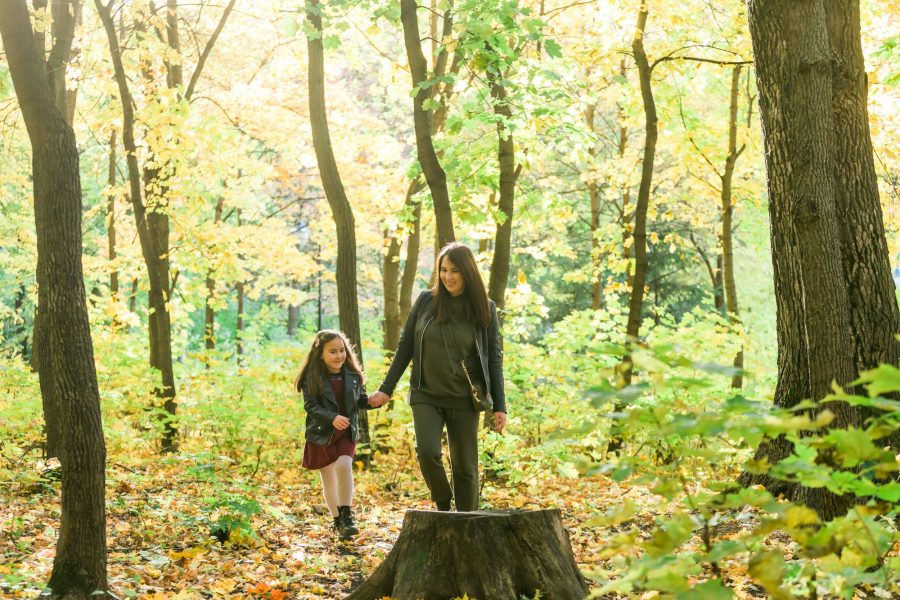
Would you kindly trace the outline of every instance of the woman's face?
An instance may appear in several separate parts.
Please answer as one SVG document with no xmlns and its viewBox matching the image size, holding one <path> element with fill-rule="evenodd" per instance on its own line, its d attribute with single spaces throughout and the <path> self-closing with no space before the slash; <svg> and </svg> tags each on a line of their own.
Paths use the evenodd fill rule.
<svg viewBox="0 0 900 600">
<path fill-rule="evenodd" d="M 452 296 L 458 296 L 464 292 L 465 288 L 465 280 L 462 274 L 454 263 L 446 255 L 441 261 L 439 276 L 441 281 L 445 287 Z"/>
<path fill-rule="evenodd" d="M 336 337 L 324 344 L 322 352 L 322 358 L 328 371 L 332 373 L 340 372 L 342 366 L 346 359 L 346 349 L 340 337 Z"/>
</svg>

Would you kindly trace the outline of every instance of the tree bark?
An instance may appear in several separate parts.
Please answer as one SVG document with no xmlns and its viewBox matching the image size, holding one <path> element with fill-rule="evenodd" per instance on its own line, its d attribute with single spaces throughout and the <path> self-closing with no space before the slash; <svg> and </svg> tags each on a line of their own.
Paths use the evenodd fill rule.
<svg viewBox="0 0 900 600">
<path fill-rule="evenodd" d="M 38 305 L 43 321 L 41 344 L 34 349 L 40 353 L 39 383 L 45 408 L 57 414 L 44 416 L 56 424 L 53 443 L 61 465 L 61 515 L 56 552 L 48 585 L 54 598 L 106 598 L 105 468 L 106 452 L 101 421 L 99 394 L 87 311 L 82 264 L 82 196 L 79 171 L 79 156 L 74 133 L 56 99 L 54 79 L 33 32 L 27 6 L 23 0 L 0 1 L 0 31 L 7 60 L 32 147 L 37 260 Z M 54 2 L 54 14 L 60 8 Z M 56 43 L 71 44 L 60 39 Z"/>
<path fill-rule="evenodd" d="M 109 145 L 108 180 L 108 185 L 110 190 L 107 196 L 107 227 L 108 257 L 111 263 L 116 259 L 116 227 L 115 204 L 115 193 L 112 191 L 116 184 L 116 133 L 114 129 L 110 134 Z M 114 268 L 110 268 L 110 293 L 113 298 L 117 298 L 119 290 L 118 271 Z"/>
<path fill-rule="evenodd" d="M 642 171 L 637 201 L 634 216 L 634 228 L 631 235 L 633 242 L 632 246 L 635 259 L 635 265 L 629 303 L 629 310 L 626 331 L 626 338 L 629 343 L 637 342 L 640 338 L 644 293 L 648 267 L 646 239 L 646 225 L 656 148 L 658 120 L 651 80 L 652 70 L 644 49 L 643 38 L 648 16 L 648 7 L 643 3 L 639 12 L 636 30 L 632 42 L 632 49 L 638 67 L 640 86 L 645 116 L 645 141 L 642 162 Z M 623 362 L 623 379 L 626 385 L 632 382 L 633 366 L 629 355 Z"/>
<path fill-rule="evenodd" d="M 404 33 L 404 38 L 413 86 L 416 92 L 414 99 L 414 124 L 416 135 L 417 156 L 431 193 L 434 207 L 437 233 L 437 245 L 442 246 L 455 240 L 455 236 L 446 175 L 435 152 L 433 141 L 432 113 L 424 108 L 425 101 L 432 98 L 432 86 L 425 87 L 421 85 L 427 81 L 427 64 L 421 46 L 415 0 L 401 0 L 401 17 Z"/>
<path fill-rule="evenodd" d="M 319 0 L 308 0 L 306 7 L 307 19 L 319 35 L 314 39 L 309 36 L 307 45 L 309 58 L 308 69 L 310 117 L 314 149 L 324 190 L 335 222 L 338 246 L 337 255 L 336 278 L 340 326 L 356 349 L 361 362 L 362 354 L 356 276 L 356 244 L 354 215 L 343 186 L 333 152 L 327 118 L 324 77 L 324 51 L 322 39 L 322 18 Z M 366 411 L 361 411 L 359 417 L 360 438 L 364 443 L 369 441 L 369 431 Z"/>
<path fill-rule="evenodd" d="M 500 73 L 489 72 L 488 75 L 494 111 L 498 118 L 496 126 L 498 138 L 499 188 L 499 200 L 498 207 L 505 219 L 497 224 L 494 249 L 489 278 L 488 290 L 489 296 L 496 304 L 498 309 L 503 309 L 510 268 L 511 240 L 516 181 L 519 172 L 515 164 L 515 151 L 514 140 L 510 125 L 512 117 L 506 90 L 502 83 Z"/>
<path fill-rule="evenodd" d="M 591 286 L 592 310 L 600 310 L 603 305 L 603 298 L 602 293 L 603 287 L 600 255 L 601 251 L 599 236 L 600 214 L 600 188 L 595 178 L 592 174 L 588 179 L 588 189 L 591 213 L 590 229 L 591 233 Z M 592 103 L 587 106 L 585 114 L 585 120 L 589 131 L 595 132 L 595 117 L 596 105 Z M 598 152 L 597 145 L 592 143 L 587 153 L 592 158 L 591 168 L 593 168 Z"/>
<path fill-rule="evenodd" d="M 848 139 L 849 131 L 838 130 L 838 123 L 865 119 L 864 105 L 841 105 L 841 84 L 835 82 L 835 40 L 831 39 L 824 0 L 752 0 L 747 6 L 755 59 L 767 170 L 776 294 L 779 375 L 774 404 L 789 408 L 804 398 L 820 399 L 829 393 L 832 380 L 843 386 L 855 379 L 859 371 L 855 323 L 865 323 L 894 297 L 884 298 L 885 290 L 872 280 L 853 281 L 847 266 L 878 273 L 877 263 L 886 264 L 886 256 L 877 256 L 848 241 L 844 224 L 861 218 L 877 231 L 873 221 L 874 205 L 842 208 L 840 172 L 836 161 L 854 161 L 857 166 L 865 161 L 868 133 L 865 124 Z M 845 513 L 852 501 L 821 489 L 811 489 L 773 481 L 768 476 L 743 475 L 741 483 L 761 483 L 811 507 L 826 519 Z M 829 403 L 828 407 L 836 416 L 830 427 L 860 426 L 861 414 L 843 403 Z M 790 449 L 789 443 L 780 439 L 763 441 L 755 454 L 773 464 Z M 870 297 L 872 307 L 859 307 L 860 316 L 853 315 L 853 297 Z M 862 244 L 885 254 L 886 246 Z M 855 284 L 866 288 L 857 295 L 851 289 Z M 853 210 L 861 210 L 867 215 L 852 215 Z M 859 34 L 858 20 L 853 26 Z"/>
<path fill-rule="evenodd" d="M 205 347 L 208 351 L 215 349 L 215 312 L 211 303 L 215 296 L 216 281 L 215 280 L 215 271 L 212 267 L 207 270 L 206 285 L 207 294 L 205 302 L 205 325 L 204 329 Z M 214 212 L 214 225 L 218 225 L 221 221 L 224 208 L 224 197 L 220 197 L 217 201 Z M 207 369 L 210 364 L 207 361 Z"/>
<path fill-rule="evenodd" d="M 445 512 L 410 510 L 406 512 L 401 532 L 389 555 L 368 580 L 350 594 L 346 600 L 365 600 L 384 597 L 438 600 L 462 597 L 491 599 L 536 597 L 565 600 L 586 597 L 588 589 L 576 565 L 567 533 L 564 529 L 558 509 L 523 512 Z"/>
<path fill-rule="evenodd" d="M 399 303 L 400 307 L 399 320 L 400 324 L 404 323 L 411 308 L 413 290 L 418 271 L 418 262 L 421 239 L 421 202 L 413 202 L 413 218 L 410 225 L 411 229 L 407 242 L 406 255 L 403 272 L 401 278 Z"/>
<path fill-rule="evenodd" d="M 732 183 L 736 162 L 745 147 L 737 148 L 737 121 L 741 65 L 735 65 L 732 70 L 730 94 L 728 151 L 724 172 L 721 178 L 721 214 L 722 218 L 721 243 L 721 266 L 718 271 L 722 279 L 721 284 L 724 289 L 725 304 L 730 322 L 735 324 L 740 321 L 734 271 L 733 248 L 732 238 L 734 201 L 732 191 Z M 733 360 L 733 366 L 736 370 L 732 378 L 731 388 L 736 389 L 742 388 L 743 348 L 740 349 Z"/>
<path fill-rule="evenodd" d="M 850 325 L 854 342 L 854 356 L 856 371 L 870 369 L 882 363 L 896 366 L 900 357 L 900 343 L 895 336 L 900 332 L 900 322 L 875 171 L 867 108 L 867 79 L 861 45 L 860 9 L 858 0 L 835 0 L 825 3 L 826 20 L 833 63 L 832 108 L 835 144 L 833 148 L 832 168 L 836 180 L 837 208 L 839 216 L 843 270 L 850 302 Z M 892 448 L 900 451 L 900 433 L 892 437 Z"/>
<path fill-rule="evenodd" d="M 153 392 L 162 401 L 165 414 L 161 447 L 164 452 L 176 450 L 177 427 L 174 420 L 176 409 L 174 375 L 171 354 L 171 333 L 168 307 L 169 281 L 168 256 L 168 223 L 160 207 L 149 198 L 146 208 L 143 199 L 144 193 L 134 134 L 135 119 L 133 98 L 130 91 L 110 6 L 106 6 L 99 0 L 94 0 L 108 38 L 113 66 L 123 112 L 122 138 L 129 180 L 129 193 L 135 217 L 143 258 L 148 271 L 149 289 L 148 295 L 150 311 L 149 326 L 150 364 L 162 374 L 160 384 Z M 145 171 L 145 185 L 152 181 L 153 175 Z"/>
</svg>

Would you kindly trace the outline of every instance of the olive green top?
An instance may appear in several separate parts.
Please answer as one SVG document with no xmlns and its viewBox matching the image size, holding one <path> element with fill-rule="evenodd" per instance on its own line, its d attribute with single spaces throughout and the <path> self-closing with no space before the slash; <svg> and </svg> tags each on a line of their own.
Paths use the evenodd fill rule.
<svg viewBox="0 0 900 600">
<path fill-rule="evenodd" d="M 477 364 L 474 325 L 465 319 L 467 298 L 463 296 L 451 297 L 449 305 L 451 318 L 442 324 L 435 319 L 430 321 L 424 331 L 422 341 L 422 381 L 420 389 L 411 391 L 410 404 L 428 404 L 439 407 L 474 410 L 469 385 L 459 364 L 461 358 L 465 357 L 467 366 Z M 470 369 L 470 376 L 477 372 Z"/>
</svg>

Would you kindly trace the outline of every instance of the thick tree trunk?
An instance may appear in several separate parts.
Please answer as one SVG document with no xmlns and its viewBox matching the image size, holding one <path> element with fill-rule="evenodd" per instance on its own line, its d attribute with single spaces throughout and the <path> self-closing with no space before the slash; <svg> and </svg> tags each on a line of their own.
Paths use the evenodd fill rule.
<svg viewBox="0 0 900 600">
<path fill-rule="evenodd" d="M 461 597 L 484 599 L 529 598 L 536 597 L 567 600 L 584 598 L 588 591 L 584 580 L 576 565 L 567 533 L 562 524 L 559 509 L 520 512 L 445 512 L 410 510 L 406 513 L 400 534 L 390 553 L 369 579 L 348 596 L 346 600 L 364 600 L 387 597 L 403 599 L 443 600 Z"/>
<path fill-rule="evenodd" d="M 499 117 L 496 126 L 498 139 L 499 187 L 499 210 L 504 216 L 504 220 L 497 224 L 494 249 L 489 278 L 488 290 L 489 296 L 496 304 L 499 309 L 503 309 L 510 268 L 511 239 L 516 180 L 519 172 L 515 166 L 514 139 L 509 126 L 512 116 L 506 91 L 501 82 L 499 73 L 489 73 L 488 77 L 490 85 L 494 113 Z"/>
<path fill-rule="evenodd" d="M 414 100 L 414 123 L 416 135 L 417 156 L 431 193 L 434 207 L 437 233 L 437 245 L 442 246 L 455 240 L 455 236 L 446 175 L 436 155 L 433 143 L 432 113 L 424 108 L 425 101 L 432 98 L 432 87 L 421 87 L 427 79 L 427 64 L 421 46 L 415 0 L 401 0 L 401 17 L 404 33 L 404 38 L 412 80 L 413 88 L 417 91 Z"/>
<path fill-rule="evenodd" d="M 307 0 L 307 19 L 319 35 L 316 39 L 308 38 L 308 70 L 310 117 L 314 148 L 324 190 L 335 222 L 338 246 L 336 276 L 340 326 L 357 350 L 358 356 L 362 360 L 362 353 L 356 277 L 356 243 L 354 215 L 343 186 L 333 152 L 327 118 L 324 77 L 324 50 L 321 36 L 322 28 L 321 8 L 318 0 Z M 360 438 L 364 443 L 369 441 L 369 431 L 366 410 L 359 413 Z"/>
<path fill-rule="evenodd" d="M 721 266 L 719 272 L 721 274 L 726 306 L 729 319 L 732 323 L 739 323 L 739 313 L 734 271 L 733 248 L 732 238 L 734 201 L 732 196 L 732 183 L 736 162 L 745 147 L 737 148 L 737 125 L 739 90 L 741 66 L 736 64 L 732 70 L 730 97 L 728 152 L 724 172 L 721 178 L 721 213 L 722 217 L 721 246 Z M 733 364 L 736 371 L 732 378 L 732 388 L 737 389 L 742 388 L 743 348 L 734 357 Z"/>
<path fill-rule="evenodd" d="M 656 148 L 658 119 L 652 89 L 651 78 L 652 72 L 642 43 L 648 15 L 648 9 L 645 3 L 639 11 L 637 26 L 632 43 L 632 48 L 638 68 L 640 86 L 645 116 L 645 141 L 642 162 L 642 171 L 637 201 L 634 216 L 634 227 L 631 235 L 633 242 L 632 247 L 635 259 L 635 265 L 629 302 L 629 310 L 626 331 L 626 338 L 629 343 L 637 342 L 640 338 L 644 295 L 648 266 L 646 238 L 646 225 Z M 633 365 L 629 355 L 623 363 L 623 379 L 626 385 L 632 383 Z"/>
<path fill-rule="evenodd" d="M 56 553 L 48 586 L 54 598 L 106 598 L 105 469 L 106 452 L 101 421 L 99 394 L 86 303 L 82 264 L 82 198 L 79 169 L 79 157 L 74 132 L 56 102 L 42 50 L 36 43 L 26 4 L 21 0 L 0 2 L 0 32 L 12 78 L 32 146 L 35 220 L 37 243 L 38 309 L 43 316 L 43 336 L 36 351 L 41 353 L 39 379 L 44 406 L 57 414 L 44 416 L 55 423 L 54 446 L 61 465 L 61 515 Z M 54 2 L 54 14 L 60 9 Z"/>
<path fill-rule="evenodd" d="M 900 332 L 900 323 L 875 172 L 867 108 L 867 79 L 861 45 L 859 0 L 832 0 L 824 4 L 833 64 L 832 93 L 832 109 L 835 145 L 832 159 L 833 171 L 836 181 L 837 207 L 839 218 L 843 269 L 849 295 L 851 329 L 854 342 L 854 358 L 857 372 L 870 369 L 881 363 L 896 365 L 900 356 L 900 343 L 895 336 Z M 900 451 L 900 432 L 891 440 L 894 450 Z"/>
<path fill-rule="evenodd" d="M 842 248 L 847 252 L 848 242 L 841 233 L 840 190 L 834 176 L 836 155 L 855 156 L 859 148 L 834 152 L 836 147 L 854 142 L 837 136 L 833 111 L 834 76 L 824 0 L 752 0 L 747 7 L 754 52 L 766 155 L 776 293 L 779 375 L 774 403 L 787 408 L 806 398 L 820 399 L 829 393 L 832 380 L 844 386 L 857 377 L 857 369 L 849 287 L 842 264 Z M 824 490 L 787 486 L 787 495 L 816 509 L 824 519 L 845 513 L 852 499 L 838 496 Z M 842 403 L 829 403 L 828 408 L 836 415 L 831 427 L 844 427 L 861 424 L 859 412 Z M 765 441 L 756 452 L 773 463 L 787 447 L 783 440 Z M 771 484 L 770 478 L 745 475 L 741 482 Z M 864 268 L 872 267 L 872 255 L 855 257 Z M 878 294 L 870 282 L 865 294 Z M 785 486 L 779 483 L 771 487 L 784 490 Z"/>
</svg>

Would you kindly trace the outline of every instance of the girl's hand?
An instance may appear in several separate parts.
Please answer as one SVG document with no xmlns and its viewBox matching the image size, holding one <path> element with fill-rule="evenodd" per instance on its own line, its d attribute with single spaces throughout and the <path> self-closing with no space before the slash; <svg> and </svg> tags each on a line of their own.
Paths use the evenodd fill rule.
<svg viewBox="0 0 900 600">
<path fill-rule="evenodd" d="M 377 408 L 387 403 L 391 399 L 388 395 L 380 391 L 376 391 L 368 397 L 368 404 L 374 408 Z"/>
<path fill-rule="evenodd" d="M 505 428 L 507 420 L 507 415 L 503 412 L 493 412 L 493 428 L 495 432 L 501 433 Z"/>
<path fill-rule="evenodd" d="M 334 417 L 332 424 L 336 430 L 343 430 L 347 429 L 350 425 L 350 421 L 348 417 L 340 415 Z"/>
</svg>

